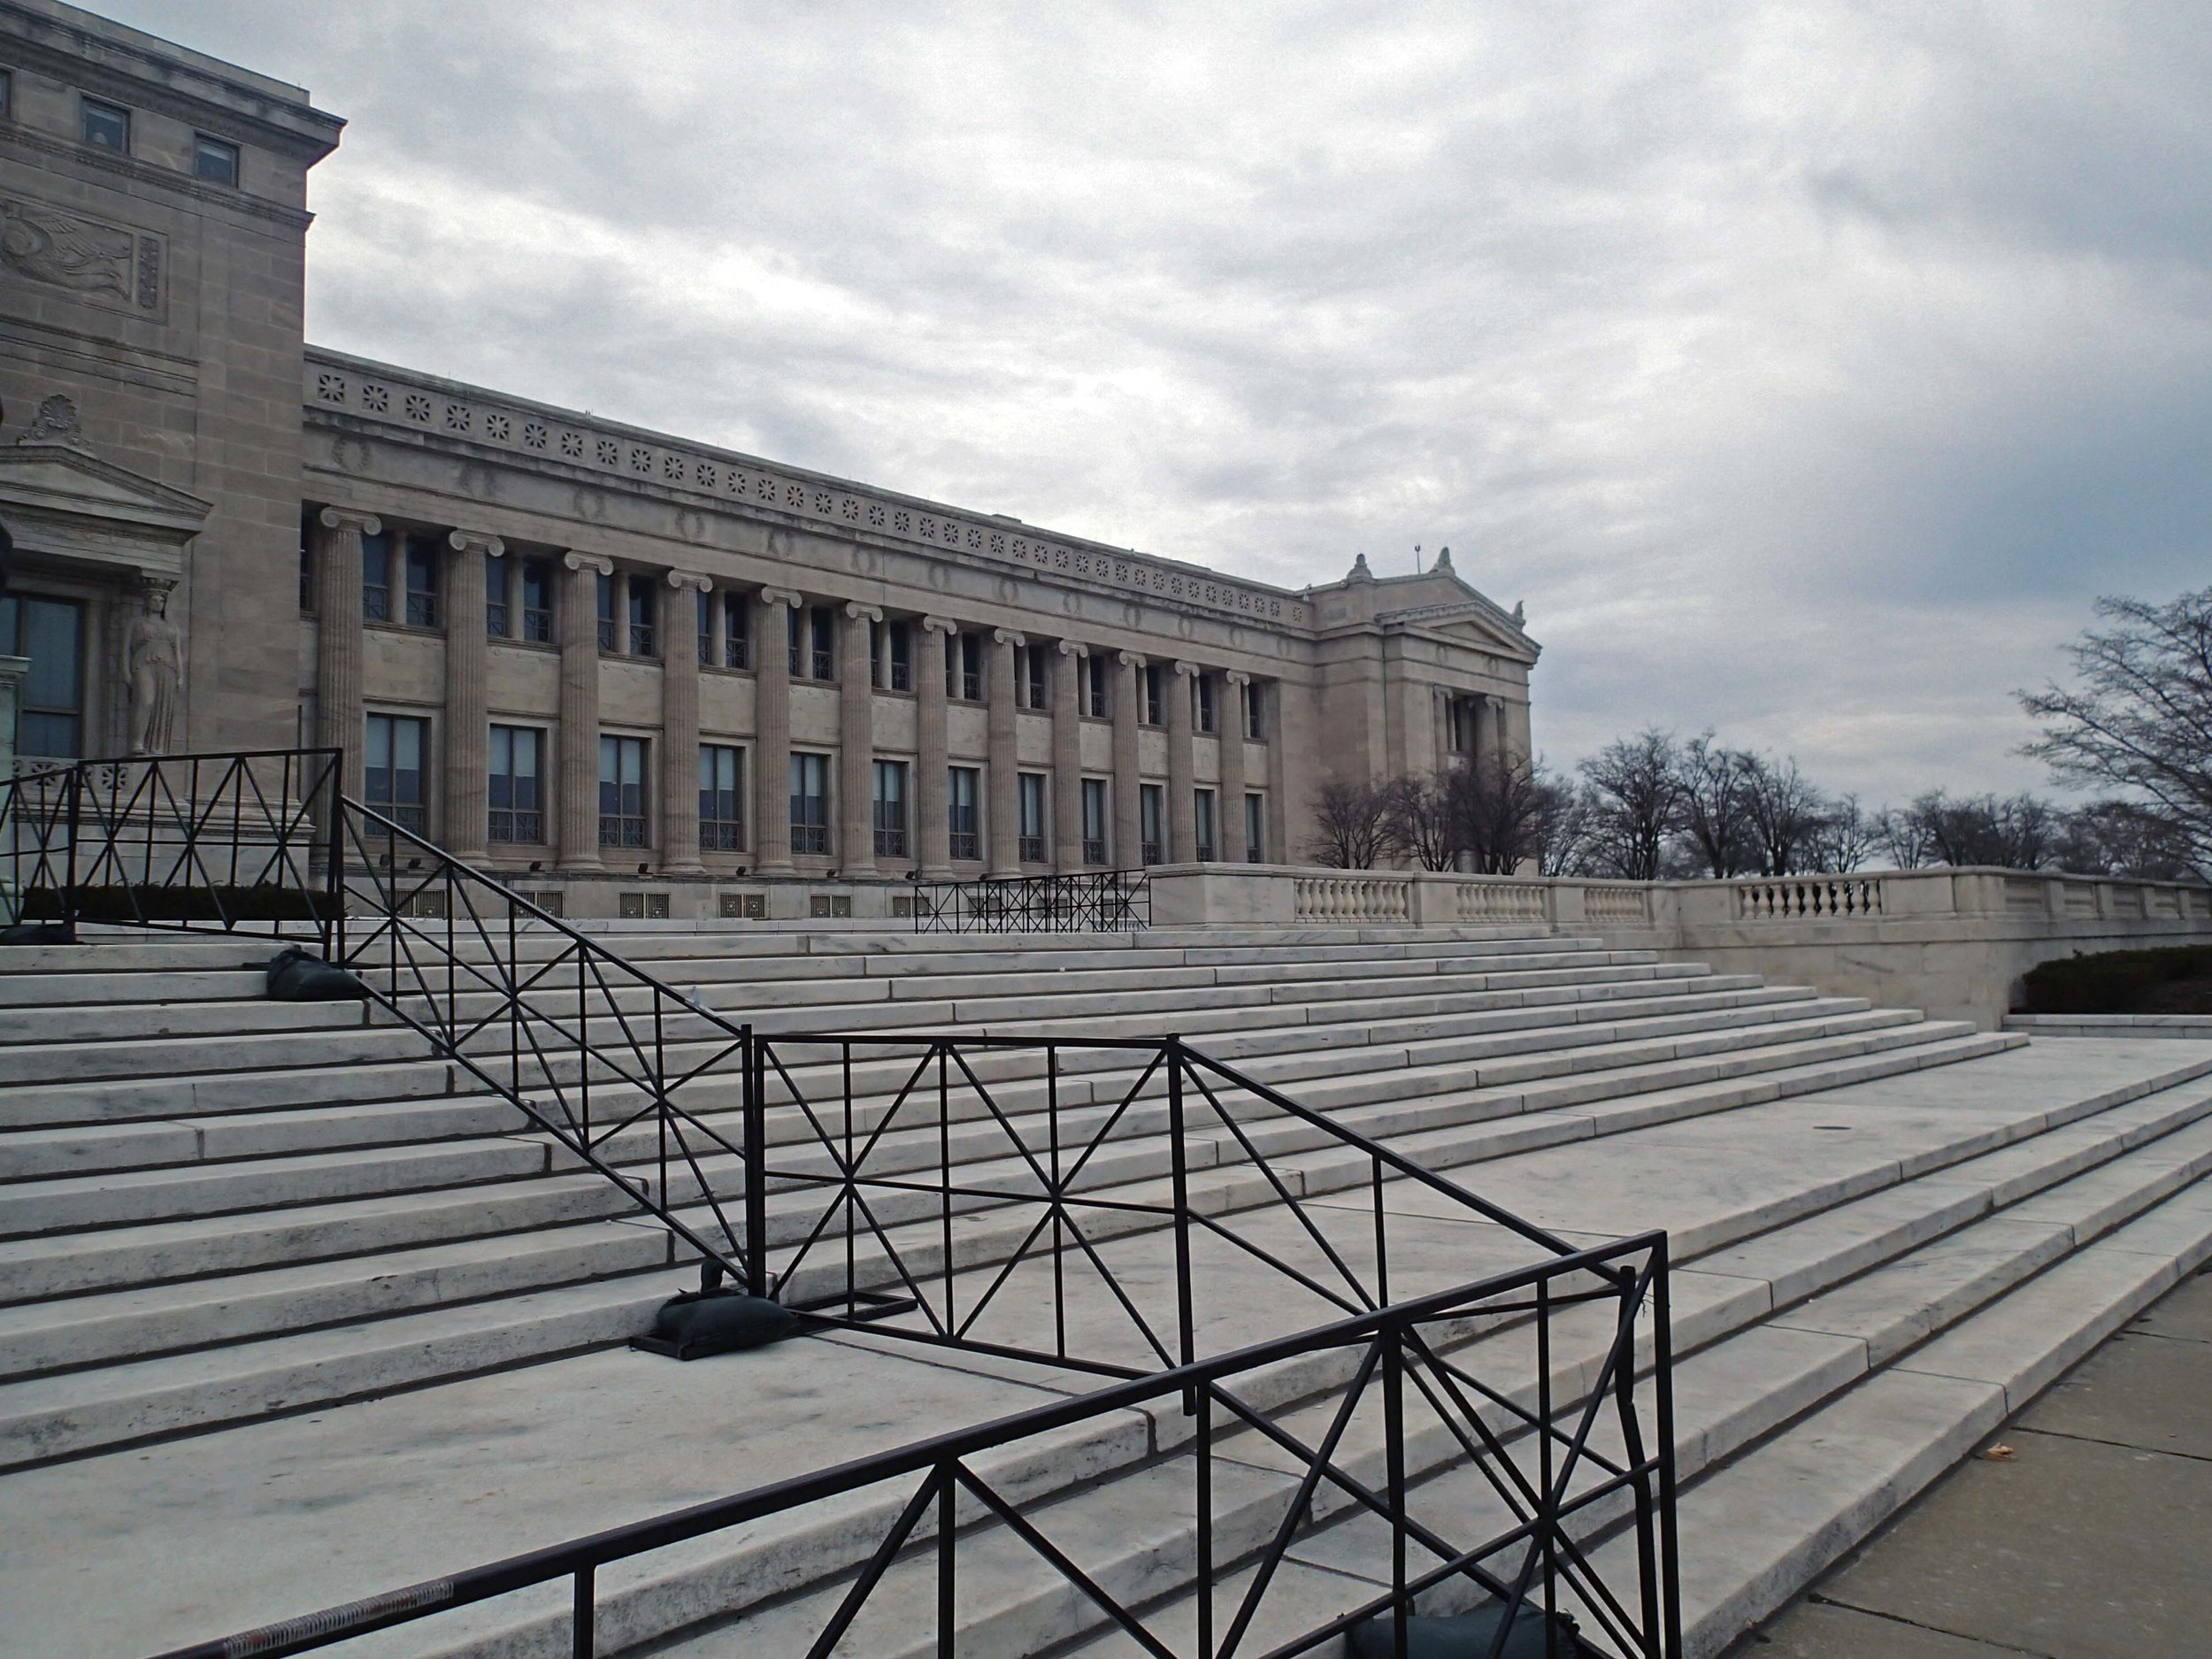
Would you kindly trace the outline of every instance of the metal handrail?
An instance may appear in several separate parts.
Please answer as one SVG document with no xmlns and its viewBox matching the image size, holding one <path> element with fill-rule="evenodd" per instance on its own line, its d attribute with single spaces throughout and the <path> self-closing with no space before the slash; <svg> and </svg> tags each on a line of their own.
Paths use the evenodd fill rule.
<svg viewBox="0 0 2212 1659">
<path fill-rule="evenodd" d="M 1057 933 L 1136 931 L 1153 925 L 1149 872 L 1135 869 L 985 878 L 964 881 L 917 881 L 913 886 L 913 922 L 915 933 Z"/>
</svg>

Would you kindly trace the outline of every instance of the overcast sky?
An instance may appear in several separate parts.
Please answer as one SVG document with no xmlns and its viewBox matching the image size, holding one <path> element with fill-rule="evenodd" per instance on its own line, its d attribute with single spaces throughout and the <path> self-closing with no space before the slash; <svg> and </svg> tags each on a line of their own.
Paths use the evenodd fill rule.
<svg viewBox="0 0 2212 1659">
<path fill-rule="evenodd" d="M 105 0 L 120 19 L 301 84 L 351 126 L 311 179 L 309 336 L 319 343 L 1292 586 L 1339 579 L 1359 552 L 1384 574 L 1438 547 L 1545 644 L 1533 693 L 1538 744 L 1558 764 L 1649 721 L 1794 755 L 1823 782 L 1868 796 L 2042 785 L 2009 692 L 2051 675 L 2100 591 L 2163 595 L 2207 583 L 2212 485 L 2212 31 L 2199 4 L 2001 4 L 1112 5 L 620 4 L 620 0 Z"/>
</svg>

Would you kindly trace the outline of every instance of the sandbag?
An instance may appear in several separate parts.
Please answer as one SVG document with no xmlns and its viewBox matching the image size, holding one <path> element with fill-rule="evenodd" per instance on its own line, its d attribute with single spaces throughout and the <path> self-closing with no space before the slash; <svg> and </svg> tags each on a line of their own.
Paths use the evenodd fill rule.
<svg viewBox="0 0 2212 1659">
<path fill-rule="evenodd" d="M 712 1290 L 702 1293 L 682 1292 L 657 1310 L 652 1333 L 632 1339 L 631 1348 L 685 1361 L 766 1345 L 792 1334 L 798 1325 L 795 1314 L 773 1301 L 732 1291 Z"/>
<path fill-rule="evenodd" d="M 294 946 L 271 959 L 267 966 L 265 995 L 273 1000 L 294 1002 L 368 1000 L 367 988 L 351 973 Z"/>
<path fill-rule="evenodd" d="M 1470 1613 L 1450 1616 L 1413 1616 L 1407 1620 L 1406 1659 L 1489 1659 L 1505 1610 L 1504 1603 L 1494 1602 Z M 1544 1614 L 1540 1603 L 1524 1601 L 1497 1659 L 1579 1659 L 1590 1651 L 1577 1639 L 1575 1620 L 1564 1613 L 1555 1616 L 1553 1644 L 1548 1651 Z M 1354 1627 L 1349 1633 L 1352 1659 L 1396 1659 L 1393 1620 L 1385 1615 Z"/>
</svg>

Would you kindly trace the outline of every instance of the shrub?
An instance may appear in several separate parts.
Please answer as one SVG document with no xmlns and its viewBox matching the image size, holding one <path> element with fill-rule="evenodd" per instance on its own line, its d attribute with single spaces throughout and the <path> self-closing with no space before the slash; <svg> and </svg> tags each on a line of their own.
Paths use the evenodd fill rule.
<svg viewBox="0 0 2212 1659">
<path fill-rule="evenodd" d="M 2163 987 L 2191 980 L 2212 981 L 2212 946 L 2181 947 L 2106 952 L 2055 959 L 2038 964 L 2024 977 L 2020 1011 L 2031 1013 L 2120 1014 L 2144 1011 L 2144 1002 Z"/>
</svg>

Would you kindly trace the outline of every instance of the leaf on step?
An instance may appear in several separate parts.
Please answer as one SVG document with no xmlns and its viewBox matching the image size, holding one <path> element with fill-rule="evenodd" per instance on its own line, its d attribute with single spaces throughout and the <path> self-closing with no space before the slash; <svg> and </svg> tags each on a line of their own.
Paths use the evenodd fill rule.
<svg viewBox="0 0 2212 1659">
<path fill-rule="evenodd" d="M 1986 1461 L 2010 1461 L 2017 1455 L 2014 1448 L 2008 1444 L 1997 1443 L 1987 1448 L 1980 1455 Z"/>
</svg>

